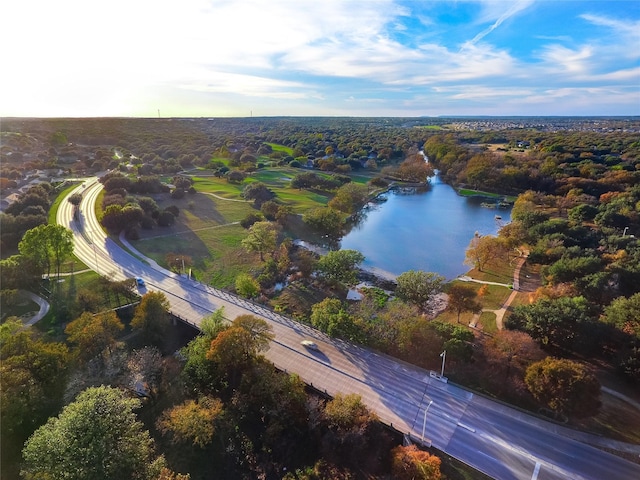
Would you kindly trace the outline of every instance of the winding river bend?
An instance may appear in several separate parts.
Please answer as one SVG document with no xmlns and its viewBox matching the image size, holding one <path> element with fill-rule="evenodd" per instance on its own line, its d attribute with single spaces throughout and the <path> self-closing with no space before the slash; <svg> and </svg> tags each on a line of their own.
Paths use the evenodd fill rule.
<svg viewBox="0 0 640 480">
<path fill-rule="evenodd" d="M 408 270 L 421 270 L 439 273 L 450 280 L 468 271 L 469 267 L 464 265 L 465 250 L 476 231 L 483 235 L 496 233 L 502 225 L 510 220 L 510 209 L 493 209 L 481 207 L 482 199 L 459 196 L 452 187 L 442 182 L 435 176 L 430 179 L 431 186 L 428 190 L 409 194 L 395 191 L 387 192 L 385 202 L 366 207 L 362 213 L 361 219 L 341 241 L 341 248 L 358 250 L 366 257 L 363 267 L 396 276 Z"/>
</svg>

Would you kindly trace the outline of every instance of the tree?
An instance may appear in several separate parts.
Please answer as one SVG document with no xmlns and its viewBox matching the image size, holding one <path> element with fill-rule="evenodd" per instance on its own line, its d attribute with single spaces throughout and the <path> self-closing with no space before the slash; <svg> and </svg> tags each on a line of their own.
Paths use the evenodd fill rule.
<svg viewBox="0 0 640 480">
<path fill-rule="evenodd" d="M 241 241 L 242 246 L 249 252 L 258 252 L 260 256 L 261 261 L 264 261 L 264 253 L 274 251 L 276 244 L 277 232 L 276 227 L 272 222 L 262 221 L 253 224 L 249 229 L 247 237 Z"/>
<path fill-rule="evenodd" d="M 229 170 L 231 171 L 227 171 L 225 175 L 229 183 L 242 183 L 246 177 L 246 174 L 242 172 L 239 170 Z"/>
<path fill-rule="evenodd" d="M 140 331 L 146 341 L 153 344 L 162 342 L 164 337 L 164 333 L 169 326 L 169 317 L 168 310 L 170 305 L 165 296 L 162 292 L 149 292 L 143 296 L 138 306 L 135 310 L 134 316 L 131 322 L 132 329 Z"/>
<path fill-rule="evenodd" d="M 235 288 L 237 293 L 242 296 L 248 298 L 252 298 L 256 296 L 260 291 L 260 283 L 248 274 L 242 273 L 237 276 L 235 282 Z"/>
<path fill-rule="evenodd" d="M 441 475 L 440 468 L 441 462 L 440 458 L 425 451 L 420 450 L 414 445 L 404 446 L 400 445 L 391 450 L 392 462 L 391 472 L 394 479 L 403 480 L 441 480 Z"/>
<path fill-rule="evenodd" d="M 81 202 L 83 197 L 81 193 L 75 193 L 68 197 L 68 202 L 77 207 Z"/>
<path fill-rule="evenodd" d="M 251 350 L 255 353 L 268 350 L 270 342 L 275 338 L 272 332 L 272 327 L 264 320 L 253 315 L 245 314 L 235 318 L 232 323 L 232 327 L 238 327 L 243 329 L 248 333 L 251 340 L 251 344 L 247 346 L 247 351 Z"/>
<path fill-rule="evenodd" d="M 445 278 L 438 274 L 430 272 L 410 270 L 403 273 L 396 278 L 397 284 L 396 295 L 400 298 L 415 305 L 423 311 L 427 311 L 434 297 L 442 291 Z"/>
<path fill-rule="evenodd" d="M 257 222 L 261 221 L 264 219 L 259 214 L 251 212 L 249 212 L 241 221 L 240 219 L 240 224 L 243 228 L 247 229 Z"/>
<path fill-rule="evenodd" d="M 49 251 L 56 267 L 56 276 L 59 277 L 61 265 L 65 259 L 73 253 L 73 235 L 70 230 L 60 225 L 53 225 L 51 224 L 46 226 L 46 234 L 48 238 Z"/>
<path fill-rule="evenodd" d="M 350 214 L 360 209 L 368 199 L 368 189 L 366 186 L 354 183 L 348 183 L 341 186 L 337 191 L 334 197 L 329 201 L 328 206 L 344 213 Z"/>
<path fill-rule="evenodd" d="M 260 208 L 262 204 L 274 198 L 275 197 L 275 193 L 267 187 L 264 183 L 260 182 L 252 182 L 245 186 L 242 193 L 243 197 L 247 200 L 254 200 L 254 205 L 258 208 Z"/>
<path fill-rule="evenodd" d="M 535 340 L 525 332 L 506 330 L 500 330 L 490 337 L 485 337 L 481 343 L 483 356 L 486 363 L 480 363 L 479 367 L 483 373 L 482 378 L 488 382 L 493 393 L 507 396 L 511 399 L 522 399 L 527 390 L 524 381 L 525 371 L 531 364 L 544 358 L 544 354 Z"/>
<path fill-rule="evenodd" d="M 637 293 L 628 298 L 620 297 L 614 300 L 610 305 L 605 308 L 604 317 L 605 322 L 613 325 L 623 332 L 636 338 L 636 340 L 640 340 L 640 293 Z"/>
<path fill-rule="evenodd" d="M 175 223 L 175 218 L 174 214 L 170 211 L 166 209 L 165 209 L 158 215 L 157 222 L 159 226 L 164 226 L 162 227 L 171 226 Z M 123 211 L 124 213 L 124 208 Z"/>
<path fill-rule="evenodd" d="M 267 220 L 271 221 L 276 220 L 280 207 L 277 203 L 271 200 L 263 202 L 260 208 L 261 212 Z"/>
<path fill-rule="evenodd" d="M 618 330 L 623 333 L 618 352 L 618 367 L 621 372 L 630 378 L 636 380 L 640 379 L 640 293 L 637 293 L 628 298 L 620 297 L 614 300 L 610 305 L 605 308 L 603 319 L 605 323 L 612 325 Z"/>
<path fill-rule="evenodd" d="M 121 479 L 151 479 L 157 476 L 164 465 L 162 459 L 155 457 L 151 437 L 136 418 L 134 410 L 140 407 L 140 401 L 129 397 L 125 392 L 108 386 L 88 388 L 78 396 L 75 401 L 65 407 L 58 417 L 52 418 L 29 438 L 23 450 L 24 465 L 21 474 L 28 479 L 76 479 L 80 480 Z"/>
<path fill-rule="evenodd" d="M 338 393 L 332 400 L 327 403 L 321 414 L 321 425 L 325 427 L 323 437 L 321 441 L 321 456 L 331 462 L 353 468 L 362 467 L 363 461 L 378 463 L 378 459 L 388 455 L 390 449 L 388 436 L 385 432 L 382 424 L 378 422 L 377 416 L 363 404 L 360 396 L 356 394 L 345 395 Z"/>
<path fill-rule="evenodd" d="M 12 445 L 21 445 L 34 428 L 44 422 L 50 413 L 59 407 L 58 403 L 61 399 L 65 383 L 70 357 L 68 347 L 62 343 L 46 342 L 38 336 L 37 330 L 31 328 L 25 329 L 21 321 L 16 317 L 8 317 L 0 327 L 0 419 L 3 450 Z"/>
<path fill-rule="evenodd" d="M 202 319 L 200 325 L 200 330 L 203 336 L 205 336 L 209 341 L 215 338 L 217 335 L 219 333 L 226 328 L 225 323 L 224 310 L 224 306 L 219 308 L 210 315 Z"/>
<path fill-rule="evenodd" d="M 477 296 L 476 290 L 471 286 L 455 283 L 448 288 L 447 292 L 448 298 L 447 309 L 457 313 L 457 322 L 460 323 L 460 314 L 464 311 L 469 311 L 475 313 L 479 313 L 482 309 L 482 305 L 476 300 Z"/>
<path fill-rule="evenodd" d="M 346 431 L 360 428 L 369 423 L 377 420 L 376 415 L 370 411 L 362 401 L 360 395 L 354 394 L 345 394 L 337 393 L 333 399 L 326 404 L 324 411 L 324 415 L 328 423 L 329 427 L 341 431 Z"/>
<path fill-rule="evenodd" d="M 181 404 L 164 411 L 157 422 L 157 426 L 161 433 L 165 435 L 170 434 L 174 443 L 190 443 L 194 446 L 204 448 L 211 443 L 216 430 L 216 422 L 223 413 L 223 403 L 218 399 L 204 395 L 196 401 L 188 400 Z"/>
<path fill-rule="evenodd" d="M 309 436 L 309 412 L 307 406 L 309 400 L 305 391 L 305 383 L 296 375 L 288 374 L 278 371 L 269 361 L 258 361 L 243 376 L 241 383 L 233 398 L 235 418 L 245 419 L 251 423 L 252 436 L 256 445 L 261 445 L 261 451 L 267 454 L 271 463 L 286 465 L 295 464 L 307 458 Z"/>
<path fill-rule="evenodd" d="M 465 264 L 476 268 L 480 271 L 483 271 L 483 269 L 487 263 L 501 255 L 505 250 L 503 242 L 500 238 L 491 236 L 481 236 L 476 232 L 465 252 Z"/>
<path fill-rule="evenodd" d="M 596 414 L 600 407 L 600 384 L 595 376 L 583 364 L 569 360 L 548 357 L 529 366 L 526 372 L 525 381 L 527 387 L 537 401 L 557 412 L 578 418 L 585 418 Z"/>
<path fill-rule="evenodd" d="M 585 350 L 598 343 L 598 339 L 593 337 L 593 332 L 597 326 L 596 322 L 592 319 L 591 308 L 584 297 L 563 297 L 551 299 L 542 298 L 532 304 L 516 306 L 504 325 L 509 329 L 525 331 L 542 345 L 554 345 L 561 348 Z"/>
<path fill-rule="evenodd" d="M 110 351 L 112 346 L 116 343 L 116 335 L 124 329 L 124 326 L 113 310 L 96 315 L 86 312 L 78 318 L 67 325 L 65 332 L 69 337 L 69 342 L 75 344 L 78 357 L 83 361 L 87 361 L 106 350 Z"/>
<path fill-rule="evenodd" d="M 35 278 L 42 274 L 42 269 L 34 262 L 33 258 L 27 257 L 23 255 L 13 255 L 10 257 L 0 261 L 0 284 L 3 289 L 18 289 L 32 286 Z"/>
<path fill-rule="evenodd" d="M 329 252 L 320 259 L 317 264 L 317 268 L 324 276 L 332 281 L 344 283 L 348 285 L 355 284 L 357 279 L 356 268 L 364 261 L 365 257 L 359 252 L 355 250 L 340 250 Z"/>
<path fill-rule="evenodd" d="M 257 355 L 257 348 L 254 347 L 250 333 L 241 327 L 231 327 L 220 332 L 214 340 L 210 342 L 205 358 L 209 363 L 201 362 L 200 368 L 204 368 L 195 379 L 199 381 L 206 380 L 206 385 L 199 385 L 208 389 L 219 390 L 237 387 L 241 379 L 241 374 L 245 371 L 255 362 Z"/>
<path fill-rule="evenodd" d="M 356 319 L 349 314 L 340 300 L 333 298 L 326 298 L 320 302 L 313 305 L 310 319 L 313 326 L 333 337 L 339 337 L 354 341 L 363 341 L 363 332 L 356 323 Z"/>
<path fill-rule="evenodd" d="M 404 160 L 398 168 L 397 171 L 398 176 L 403 180 L 409 182 L 422 183 L 426 183 L 429 177 L 433 175 L 433 168 L 430 164 L 425 162 L 424 158 L 420 155 L 413 155 L 413 156 Z"/>
<path fill-rule="evenodd" d="M 331 208 L 323 207 L 322 207 L 311 210 L 303 215 L 303 221 L 320 234 L 325 235 L 331 239 L 336 239 L 341 236 L 344 223 L 343 214 Z"/>
<path fill-rule="evenodd" d="M 41 225 L 27 231 L 18 245 L 19 250 L 21 255 L 28 258 L 39 269 L 40 273 L 46 272 L 48 277 L 51 269 L 51 259 L 49 247 L 49 242 L 47 234 L 47 227 L 50 225 Z"/>
</svg>

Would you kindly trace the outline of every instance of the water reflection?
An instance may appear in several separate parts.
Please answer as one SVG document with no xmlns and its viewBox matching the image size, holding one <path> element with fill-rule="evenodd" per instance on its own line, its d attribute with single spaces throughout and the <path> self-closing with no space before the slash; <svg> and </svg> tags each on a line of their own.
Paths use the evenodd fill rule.
<svg viewBox="0 0 640 480">
<path fill-rule="evenodd" d="M 495 234 L 502 225 L 510 220 L 510 209 L 491 209 L 480 205 L 486 200 L 458 196 L 452 188 L 435 177 L 428 188 L 403 189 L 386 193 L 382 202 L 371 203 L 353 219 L 350 230 L 339 243 L 341 248 L 358 250 L 366 256 L 364 265 L 390 272 L 396 275 L 411 269 L 437 272 L 449 279 L 464 273 L 470 268 L 463 264 L 466 248 L 476 231 L 482 234 Z"/>
</svg>

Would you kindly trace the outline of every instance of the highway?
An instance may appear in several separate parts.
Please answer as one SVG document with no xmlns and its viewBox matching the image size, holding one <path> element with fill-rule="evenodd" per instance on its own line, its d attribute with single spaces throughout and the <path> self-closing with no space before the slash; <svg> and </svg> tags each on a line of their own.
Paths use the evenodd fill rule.
<svg viewBox="0 0 640 480">
<path fill-rule="evenodd" d="M 358 393 L 368 407 L 376 413 L 382 422 L 411 437 L 415 442 L 433 446 L 494 478 L 503 480 L 618 479 L 640 479 L 640 466 L 570 438 L 568 430 L 432 377 L 429 372 L 368 349 L 329 337 L 316 330 L 243 299 L 168 271 L 125 250 L 117 243 L 105 235 L 95 215 L 94 204 L 102 186 L 95 178 L 74 190 L 83 194 L 80 220 L 73 220 L 73 206 L 67 201 L 62 202 L 58 211 L 57 222 L 73 230 L 76 256 L 100 274 L 116 280 L 140 276 L 145 280 L 148 290 L 163 292 L 170 303 L 172 314 L 197 327 L 203 317 L 223 306 L 227 318 L 232 319 L 241 314 L 251 313 L 267 320 L 273 328 L 275 338 L 265 355 L 279 369 L 297 374 L 308 384 L 331 395 L 338 393 Z M 308 338 L 318 345 L 319 351 L 306 350 L 299 342 Z"/>
</svg>

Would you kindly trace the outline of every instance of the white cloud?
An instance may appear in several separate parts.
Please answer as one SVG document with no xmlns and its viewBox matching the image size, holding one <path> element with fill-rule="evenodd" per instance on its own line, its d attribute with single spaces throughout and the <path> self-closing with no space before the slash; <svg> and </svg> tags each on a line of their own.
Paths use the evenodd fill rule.
<svg viewBox="0 0 640 480">
<path fill-rule="evenodd" d="M 515 2 L 490 2 L 485 4 L 485 8 L 489 5 L 498 7 L 498 11 L 491 8 L 491 12 L 499 13 L 499 15 L 493 24 L 478 34 L 471 40 L 463 45 L 463 48 L 469 46 L 474 45 L 496 29 L 505 21 L 511 17 L 524 10 L 533 4 L 533 0 L 519 0 Z M 506 4 L 506 10 L 504 10 Z"/>
<path fill-rule="evenodd" d="M 3 26 L 0 32 L 4 73 L 0 77 L 0 115 L 40 112 L 44 115 L 118 115 L 153 114 L 159 108 L 166 112 L 208 115 L 247 111 L 262 103 L 266 111 L 282 114 L 380 114 L 420 112 L 414 101 L 424 95 L 433 103 L 474 106 L 474 101 L 486 107 L 492 99 L 518 102 L 521 95 L 542 100 L 545 95 L 537 85 L 544 84 L 552 98 L 583 100 L 583 88 L 604 84 L 613 86 L 598 93 L 616 101 L 624 96 L 629 102 L 640 80 L 640 47 L 640 21 L 586 14 L 578 17 L 591 25 L 589 37 L 573 35 L 568 27 L 552 37 L 531 35 L 533 59 L 526 55 L 512 56 L 510 44 L 497 44 L 498 35 L 490 34 L 533 5 L 533 0 L 468 2 L 458 1 L 451 6 L 477 15 L 458 27 L 453 41 L 443 33 L 450 26 L 438 22 L 447 2 L 398 4 L 393 0 L 355 1 L 247 0 L 112 0 L 106 4 L 79 0 L 22 0 L 3 4 Z M 475 36 L 460 49 L 460 31 Z M 536 16 L 552 3 L 537 5 Z"/>
<path fill-rule="evenodd" d="M 230 93 L 234 93 L 246 96 L 252 96 L 276 98 L 300 99 L 319 96 L 318 94 L 311 91 L 309 86 L 303 83 L 277 80 L 271 78 L 224 72 L 211 72 L 206 78 L 195 82 L 186 82 L 179 85 L 179 88 L 200 92 Z"/>
<path fill-rule="evenodd" d="M 593 57 L 593 50 L 591 46 L 582 46 L 579 50 L 575 50 L 559 45 L 551 45 L 546 47 L 540 56 L 551 68 L 567 73 L 576 74 L 585 73 L 590 70 L 590 61 Z"/>
</svg>

